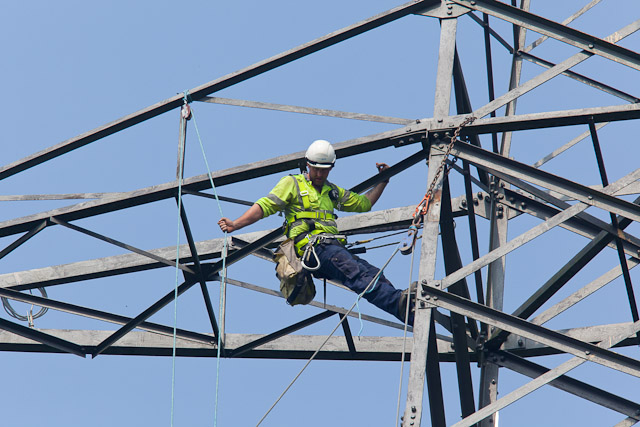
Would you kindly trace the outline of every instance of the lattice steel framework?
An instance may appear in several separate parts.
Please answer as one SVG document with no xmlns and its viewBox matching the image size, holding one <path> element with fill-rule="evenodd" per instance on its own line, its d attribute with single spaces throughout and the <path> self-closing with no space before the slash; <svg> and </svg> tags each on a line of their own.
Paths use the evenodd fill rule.
<svg viewBox="0 0 640 427">
<path fill-rule="evenodd" d="M 462 128 L 461 139 L 454 142 L 451 152 L 463 165 L 451 162 L 451 177 L 440 181 L 423 223 L 415 322 L 409 352 L 411 362 L 403 426 L 427 425 L 423 409 L 426 382 L 431 425 L 445 425 L 439 362 L 456 363 L 462 420 L 455 426 L 493 425 L 496 412 L 546 384 L 616 411 L 624 418 L 619 425 L 631 426 L 640 420 L 640 404 L 567 376 L 570 370 L 586 362 L 596 363 L 636 377 L 640 376 L 640 361 L 611 349 L 640 344 L 640 324 L 630 270 L 639 263 L 640 239 L 624 230 L 640 218 L 640 207 L 626 198 L 636 193 L 640 169 L 625 173 L 617 181 L 609 183 L 597 133 L 605 123 L 640 119 L 639 98 L 570 69 L 595 55 L 640 72 L 640 54 L 616 43 L 640 28 L 640 19 L 604 39 L 571 28 L 567 24 L 599 2 L 594 0 L 563 24 L 529 13 L 529 0 L 517 7 L 493 0 L 416 0 L 190 90 L 192 100 L 399 124 L 397 129 L 335 144 L 339 159 L 389 147 L 416 146 L 415 154 L 352 189 L 360 192 L 419 163 L 440 165 L 454 130 L 470 117 L 476 119 Z M 211 97 L 213 93 L 413 13 L 440 19 L 441 31 L 433 117 L 411 120 Z M 68 352 L 79 355 L 120 354 L 171 355 L 172 327 L 148 322 L 151 316 L 174 300 L 172 291 L 133 318 L 19 292 L 27 290 L 176 265 L 173 247 L 147 251 L 72 224 L 77 220 L 177 197 L 178 182 L 169 182 L 126 193 L 110 194 L 96 200 L 0 222 L 0 236 L 20 235 L 14 242 L 0 252 L 2 258 L 46 228 L 57 224 L 130 250 L 131 254 L 0 275 L 0 296 L 11 301 L 19 301 L 122 325 L 116 332 L 51 330 L 43 331 L 0 318 L 0 348 L 4 351 Z M 178 329 L 178 355 L 216 356 L 218 334 L 222 334 L 223 358 L 309 358 L 324 337 L 295 335 L 295 331 L 348 310 L 315 302 L 320 314 L 256 339 L 255 335 L 226 333 L 211 304 L 206 282 L 220 281 L 222 239 L 197 242 L 191 232 L 186 211 L 181 211 L 187 241 L 179 267 L 184 275 L 178 294 L 199 284 L 209 316 L 211 333 Z M 503 311 L 503 294 L 513 285 L 506 276 L 507 256 L 556 226 L 585 237 L 587 244 L 511 313 Z M 489 82 L 490 103 L 474 108 L 471 104 L 456 47 L 457 22 L 465 15 L 483 26 L 487 39 L 494 38 L 513 54 L 509 90 L 495 98 L 491 76 Z M 555 331 L 543 325 L 618 277 L 623 276 L 632 322 Z M 516 114 L 516 99 L 558 76 L 569 77 L 623 101 L 620 105 Z M 183 106 L 181 94 L 1 168 L 1 180 L 148 119 Z M 402 339 L 397 337 L 365 338 L 355 342 L 345 321 L 343 337 L 332 337 L 316 357 L 333 360 L 401 360 Z M 512 131 L 583 125 L 586 131 L 534 165 L 511 158 Z M 601 182 L 592 187 L 542 170 L 540 166 L 582 140 L 592 145 Z M 406 229 L 412 220 L 413 206 L 340 218 L 340 230 L 349 235 Z M 299 152 L 212 173 L 216 187 L 296 169 L 302 164 L 303 152 Z M 268 258 L 281 235 L 281 229 L 233 236 L 226 264 L 231 265 L 252 254 Z M 582 285 L 575 293 L 552 305 L 547 302 L 603 250 L 615 250 L 621 263 L 608 273 Z M 530 53 L 546 38 L 556 39 L 578 49 L 576 53 L 556 65 Z M 530 382 L 499 399 L 497 392 L 500 367 L 534 378 Z M 463 264 L 453 226 L 453 217 L 467 217 L 473 261 Z M 183 192 L 189 196 L 211 197 L 208 175 L 184 179 Z M 540 220 L 514 238 L 507 240 L 508 222 L 527 214 Z M 490 250 L 483 254 L 479 248 L 475 216 L 489 219 Z M 574 356 L 551 370 L 532 361 L 529 357 L 562 353 Z M 490 16 L 513 25 L 514 43 L 509 43 L 488 25 Z M 546 70 L 523 82 L 521 76 L 525 60 Z M 279 297 L 279 292 L 229 278 L 228 283 Z M 476 362 L 481 372 L 476 401 L 471 369 Z M 436 280 L 439 241 L 446 275 Z M 458 179 L 464 191 L 458 198 L 451 194 L 450 181 Z M 524 44 L 527 29 L 544 37 L 528 46 Z M 403 326 L 366 315 L 365 319 L 392 328 Z M 482 147 L 480 135 L 492 135 L 492 148 Z M 608 220 L 586 212 L 588 207 L 609 214 Z M 492 69 L 490 44 L 486 46 L 487 69 Z M 467 277 L 474 275 L 475 292 L 468 290 Z M 452 87 L 457 115 L 450 115 Z M 428 181 L 433 181 L 436 167 L 430 167 Z M 448 333 L 436 335 L 436 324 Z M 487 266 L 486 281 L 479 272 Z M 560 243 L 553 250 L 564 254 Z M 543 305 L 546 310 L 533 317 Z"/>
</svg>

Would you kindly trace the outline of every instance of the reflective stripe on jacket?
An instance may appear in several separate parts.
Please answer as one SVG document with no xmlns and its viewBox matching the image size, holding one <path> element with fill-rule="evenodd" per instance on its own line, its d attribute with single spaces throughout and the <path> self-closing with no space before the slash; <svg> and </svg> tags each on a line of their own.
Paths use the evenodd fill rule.
<svg viewBox="0 0 640 427">
<path fill-rule="evenodd" d="M 335 221 L 337 217 L 334 213 L 334 209 L 350 212 L 365 212 L 371 210 L 371 204 L 368 198 L 337 186 L 328 182 L 325 183 L 320 194 L 305 174 L 284 176 L 266 197 L 262 197 L 256 203 L 263 209 L 263 218 L 280 211 L 284 211 L 287 224 L 287 236 L 294 239 L 303 233 L 320 234 L 318 233 L 339 234 Z M 332 190 L 338 194 L 333 198 L 329 196 Z"/>
</svg>

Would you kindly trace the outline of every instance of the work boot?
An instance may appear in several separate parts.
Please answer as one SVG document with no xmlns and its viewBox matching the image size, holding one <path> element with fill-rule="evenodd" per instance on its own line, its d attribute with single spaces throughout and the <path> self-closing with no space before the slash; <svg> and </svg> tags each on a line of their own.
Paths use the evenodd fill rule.
<svg viewBox="0 0 640 427">
<path fill-rule="evenodd" d="M 415 298 L 417 287 L 418 281 L 411 283 L 409 288 L 402 291 L 400 297 L 398 301 L 398 314 L 397 316 L 404 324 L 407 311 L 407 301 L 410 301 L 410 305 L 407 322 L 409 326 L 413 326 L 414 315 L 415 309 Z"/>
</svg>

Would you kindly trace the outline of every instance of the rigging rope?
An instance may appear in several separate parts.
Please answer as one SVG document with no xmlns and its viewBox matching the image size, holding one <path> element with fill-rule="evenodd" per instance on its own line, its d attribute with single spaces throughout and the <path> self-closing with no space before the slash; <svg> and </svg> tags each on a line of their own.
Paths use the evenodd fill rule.
<svg viewBox="0 0 640 427">
<path fill-rule="evenodd" d="M 171 404 L 170 425 L 173 427 L 174 423 L 175 405 L 175 376 L 176 354 L 177 328 L 177 304 L 178 294 L 179 272 L 180 246 L 180 230 L 182 199 L 182 191 L 184 160 L 183 154 L 186 141 L 186 120 L 185 120 L 179 137 L 178 160 L 178 172 L 177 176 L 178 186 L 178 193 L 177 198 L 178 204 L 177 227 L 176 260 L 174 295 L 174 317 L 173 332 L 172 355 L 172 369 L 171 392 Z M 185 106 L 187 103 L 185 94 Z"/>
<path fill-rule="evenodd" d="M 390 257 L 363 291 L 358 296 L 350 308 L 341 318 L 339 322 L 319 347 L 312 355 L 297 375 L 293 379 L 272 405 L 258 422 L 255 427 L 257 427 L 261 424 L 293 385 L 302 374 L 304 371 L 315 358 L 321 350 L 352 311 L 357 304 L 360 298 L 372 287 L 389 263 L 399 250 L 398 246 Z"/>
<path fill-rule="evenodd" d="M 173 426 L 174 414 L 176 341 L 177 323 L 177 297 L 179 265 L 180 229 L 181 196 L 182 192 L 182 178 L 184 167 L 184 155 L 186 143 L 186 121 L 193 119 L 194 127 L 199 143 L 209 179 L 211 184 L 221 217 L 224 216 L 221 205 L 214 182 L 195 117 L 189 104 L 192 100 L 188 91 L 184 91 L 183 104 L 181 111 L 184 125 L 181 134 L 181 145 L 179 149 L 178 192 L 178 231 L 176 263 L 176 278 L 174 300 L 174 324 L 173 347 L 172 389 L 171 406 L 171 426 Z M 221 281 L 219 305 L 219 317 L 221 320 L 224 304 L 224 297 L 226 290 L 226 260 L 228 245 L 227 232 L 224 232 L 223 248 L 221 254 L 222 260 Z M 219 395 L 219 381 L 222 339 L 221 341 L 222 329 L 219 329 L 217 336 L 216 378 L 215 397 L 214 420 L 214 427 L 217 426 L 218 405 Z"/>
<path fill-rule="evenodd" d="M 225 230 L 224 235 L 222 255 L 222 265 L 220 287 L 219 310 L 219 318 L 222 323 L 222 313 L 225 302 L 224 297 L 226 293 L 226 261 L 228 246 L 228 234 Z M 208 178 L 212 187 L 219 211 L 220 217 L 224 217 L 221 205 L 213 179 L 200 134 L 195 117 L 192 113 L 194 126 L 201 150 L 207 171 Z M 216 370 L 215 406 L 214 409 L 214 427 L 217 427 L 217 422 L 219 395 L 219 382 L 220 372 L 221 350 L 222 341 L 221 338 L 223 331 L 219 328 L 217 343 Z M 188 91 L 185 91 L 185 99 L 189 96 Z"/>
<path fill-rule="evenodd" d="M 407 337 L 408 321 L 412 296 L 411 295 L 411 287 L 413 275 L 414 257 L 416 251 L 412 251 L 411 257 L 409 279 L 409 293 L 406 306 L 404 327 L 403 336 L 403 342 L 401 358 L 400 378 L 399 382 L 397 403 L 396 420 L 396 424 L 400 416 L 400 412 L 401 396 L 403 381 L 404 369 L 405 358 L 406 354 L 406 341 Z M 416 288 L 416 294 L 417 292 L 417 286 Z"/>
</svg>

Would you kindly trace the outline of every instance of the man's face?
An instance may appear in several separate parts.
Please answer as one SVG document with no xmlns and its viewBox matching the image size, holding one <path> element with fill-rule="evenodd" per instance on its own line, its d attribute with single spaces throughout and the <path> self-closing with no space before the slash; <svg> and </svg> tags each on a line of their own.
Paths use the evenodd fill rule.
<svg viewBox="0 0 640 427">
<path fill-rule="evenodd" d="M 319 168 L 309 165 L 308 164 L 309 173 L 309 177 L 314 187 L 322 188 L 328 177 L 331 168 Z"/>
</svg>

